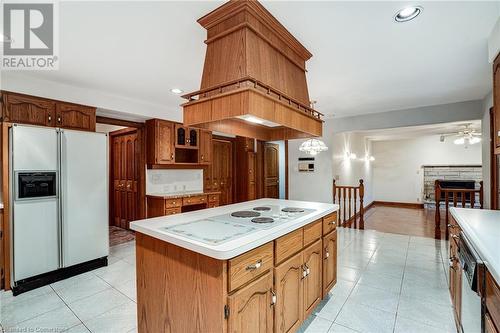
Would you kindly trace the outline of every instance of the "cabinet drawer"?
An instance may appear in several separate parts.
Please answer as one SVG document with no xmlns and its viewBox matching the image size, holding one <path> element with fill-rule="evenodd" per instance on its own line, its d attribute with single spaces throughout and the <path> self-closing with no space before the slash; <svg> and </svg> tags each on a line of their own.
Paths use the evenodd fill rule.
<svg viewBox="0 0 500 333">
<path fill-rule="evenodd" d="M 455 220 L 450 213 L 449 218 L 449 222 L 450 222 L 447 227 L 448 227 L 449 239 L 457 238 L 454 236 L 458 236 L 461 230 L 460 226 L 458 224 Z"/>
<path fill-rule="evenodd" d="M 320 238 L 322 235 L 322 223 L 321 219 L 320 219 L 308 225 L 303 228 L 304 236 L 303 234 L 304 242 L 304 247 L 312 243 L 316 240 Z"/>
<path fill-rule="evenodd" d="M 281 237 L 275 240 L 275 260 L 276 264 L 278 264 L 302 249 L 303 247 L 303 229 L 301 228 L 296 230 Z"/>
<path fill-rule="evenodd" d="M 165 215 L 170 215 L 177 214 L 181 213 L 181 209 L 180 207 L 176 207 L 176 208 L 165 209 Z"/>
<path fill-rule="evenodd" d="M 486 274 L 486 284 L 485 297 L 486 307 L 493 323 L 494 323 L 496 327 L 500 327 L 500 287 L 497 285 L 492 276 L 488 271 Z"/>
<path fill-rule="evenodd" d="M 182 198 L 177 198 L 179 199 L 165 199 L 165 207 L 166 209 L 178 207 L 181 207 L 182 203 Z"/>
<path fill-rule="evenodd" d="M 324 217 L 323 218 L 323 235 L 325 235 L 329 233 L 334 230 L 335 230 L 336 226 L 337 218 L 337 212 L 335 212 L 331 214 Z"/>
<path fill-rule="evenodd" d="M 199 195 L 201 196 L 196 196 L 184 198 L 182 202 L 183 206 L 199 204 L 206 203 L 207 201 L 207 196 L 205 195 Z"/>
<path fill-rule="evenodd" d="M 218 207 L 219 205 L 219 201 L 215 202 L 209 202 L 207 208 L 211 208 Z"/>
<path fill-rule="evenodd" d="M 273 243 L 271 242 L 245 253 L 228 261 L 229 279 L 229 290 L 230 292 L 245 284 L 249 281 L 267 271 L 273 267 Z"/>
<path fill-rule="evenodd" d="M 219 202 L 219 194 L 211 194 L 209 195 L 208 196 L 208 202 Z"/>
</svg>

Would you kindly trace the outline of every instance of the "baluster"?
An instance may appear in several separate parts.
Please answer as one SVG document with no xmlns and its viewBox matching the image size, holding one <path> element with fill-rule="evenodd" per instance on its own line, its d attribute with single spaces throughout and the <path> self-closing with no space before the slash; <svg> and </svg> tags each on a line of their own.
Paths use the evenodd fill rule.
<svg viewBox="0 0 500 333">
<path fill-rule="evenodd" d="M 480 201 L 480 208 L 482 209 L 484 208 L 483 203 L 484 205 L 483 194 L 484 194 L 483 189 L 483 181 L 480 181 L 479 199 Z"/>
<path fill-rule="evenodd" d="M 350 225 L 352 224 L 351 217 L 351 187 L 350 187 L 347 189 L 348 193 L 348 220 Z"/>
<path fill-rule="evenodd" d="M 354 208 L 354 223 L 356 226 L 357 220 L 357 195 L 358 187 L 354 187 L 354 206 L 353 204 Z"/>
<path fill-rule="evenodd" d="M 346 217 L 346 189 L 344 186 L 342 192 L 343 192 L 342 196 L 343 194 L 343 223 L 345 226 L 347 222 Z"/>
<path fill-rule="evenodd" d="M 448 226 L 448 222 L 449 218 L 448 218 L 449 200 L 449 193 L 445 188 L 444 192 L 445 196 L 445 225 Z M 448 239 L 448 232 L 446 234 L 446 239 Z M 447 226 L 447 231 L 448 231 L 448 227 Z"/>
<path fill-rule="evenodd" d="M 453 191 L 453 207 L 457 207 L 457 192 Z"/>
<path fill-rule="evenodd" d="M 475 204 L 475 199 L 476 193 L 474 190 L 472 193 L 471 191 L 470 198 L 470 208 L 474 208 Z"/>
<path fill-rule="evenodd" d="M 466 202 L 466 192 L 465 190 L 461 192 L 462 202 L 462 208 L 465 208 Z"/>
<path fill-rule="evenodd" d="M 362 179 L 360 179 L 359 183 L 359 189 L 360 207 L 360 214 L 359 229 L 364 229 L 364 203 L 363 205 L 364 197 L 364 184 Z"/>
<path fill-rule="evenodd" d="M 439 180 L 435 180 L 435 206 L 436 204 L 435 210 L 436 208 L 435 215 L 435 238 L 440 238 L 440 231 L 439 231 L 441 223 L 440 216 L 440 208 L 441 190 Z M 448 228 L 446 224 L 446 235 L 448 232 Z"/>
</svg>

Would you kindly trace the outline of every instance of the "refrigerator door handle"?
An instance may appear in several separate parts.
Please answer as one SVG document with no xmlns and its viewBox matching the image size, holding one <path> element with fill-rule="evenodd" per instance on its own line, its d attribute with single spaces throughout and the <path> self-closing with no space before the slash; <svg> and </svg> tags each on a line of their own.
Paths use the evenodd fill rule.
<svg viewBox="0 0 500 333">
<path fill-rule="evenodd" d="M 58 174 L 58 197 L 57 195 L 58 205 L 57 223 L 58 225 L 58 236 L 59 262 L 59 268 L 62 268 L 64 264 L 63 249 L 63 232 L 64 234 L 63 225 L 63 206 L 62 201 L 63 195 L 62 191 L 63 191 L 62 181 L 63 177 L 62 162 L 62 141 L 63 131 L 57 128 L 57 163 L 59 171 Z"/>
</svg>

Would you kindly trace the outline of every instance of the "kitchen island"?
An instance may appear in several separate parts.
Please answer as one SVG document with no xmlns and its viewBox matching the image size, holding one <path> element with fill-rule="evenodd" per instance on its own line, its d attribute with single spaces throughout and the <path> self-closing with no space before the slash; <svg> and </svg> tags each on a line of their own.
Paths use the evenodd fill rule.
<svg viewBox="0 0 500 333">
<path fill-rule="evenodd" d="M 131 223 L 131 227 L 136 233 L 138 331 L 143 332 L 285 332 L 297 329 L 336 282 L 337 233 L 336 228 L 338 206 L 330 204 L 273 199 L 261 199 L 246 202 L 170 216 L 142 220 Z"/>
<path fill-rule="evenodd" d="M 496 210 L 461 208 L 450 208 L 451 219 L 449 227 L 450 249 L 450 292 L 454 307 L 457 326 L 462 328 L 466 332 L 479 331 L 480 326 L 485 328 L 481 331 L 488 333 L 500 333 L 500 211 Z M 463 274 L 469 271 L 471 275 Z"/>
</svg>

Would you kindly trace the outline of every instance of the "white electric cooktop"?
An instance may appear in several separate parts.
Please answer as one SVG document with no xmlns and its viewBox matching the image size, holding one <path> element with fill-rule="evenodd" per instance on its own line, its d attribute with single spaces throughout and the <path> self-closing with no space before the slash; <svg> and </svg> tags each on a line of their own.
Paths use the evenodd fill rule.
<svg viewBox="0 0 500 333">
<path fill-rule="evenodd" d="M 235 211 L 225 214 L 174 225 L 163 227 L 166 231 L 212 245 L 218 245 L 244 236 L 255 231 L 269 229 L 285 222 L 289 222 L 315 211 L 315 209 L 304 208 L 280 205 L 258 205 L 253 208 Z"/>
</svg>

